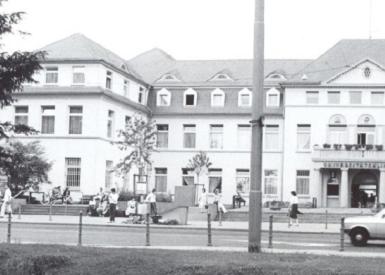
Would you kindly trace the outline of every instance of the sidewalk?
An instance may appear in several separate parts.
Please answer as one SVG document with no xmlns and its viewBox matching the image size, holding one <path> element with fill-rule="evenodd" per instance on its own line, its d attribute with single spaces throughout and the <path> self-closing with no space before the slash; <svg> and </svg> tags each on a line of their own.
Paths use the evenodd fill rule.
<svg viewBox="0 0 385 275">
<path fill-rule="evenodd" d="M 289 228 L 287 223 L 273 223 L 273 232 L 285 232 L 308 233 L 338 234 L 340 229 L 340 224 L 328 224 L 327 230 L 324 223 L 304 223 L 297 226 L 292 226 Z M 18 214 L 14 214 L 12 218 L 12 223 L 26 223 L 62 225 L 77 225 L 79 222 L 79 217 L 75 216 L 58 216 L 52 215 L 52 221 L 50 221 L 48 215 L 21 215 L 19 220 Z M 128 218 L 116 218 L 116 223 L 108 223 L 108 217 L 95 217 L 83 216 L 83 225 L 104 226 L 127 227 L 144 227 L 144 224 L 138 224 L 124 223 Z M 237 222 L 223 221 L 221 226 L 218 221 L 212 221 L 212 230 L 235 231 L 248 231 L 248 222 Z M 193 229 L 207 230 L 207 222 L 203 221 L 189 221 L 187 225 L 163 225 L 151 224 L 151 227 L 162 228 L 184 229 L 188 230 Z M 265 222 L 262 225 L 262 231 L 268 231 L 269 227 L 269 223 Z M 7 223 L 7 217 L 0 219 L 0 223 Z"/>
</svg>

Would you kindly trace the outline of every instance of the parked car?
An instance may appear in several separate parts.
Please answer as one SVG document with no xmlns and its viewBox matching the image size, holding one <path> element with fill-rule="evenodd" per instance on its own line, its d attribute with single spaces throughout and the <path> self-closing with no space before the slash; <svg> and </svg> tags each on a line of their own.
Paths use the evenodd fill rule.
<svg viewBox="0 0 385 275">
<path fill-rule="evenodd" d="M 349 217 L 345 219 L 345 233 L 350 236 L 351 243 L 355 246 L 365 246 L 368 240 L 385 240 L 385 209 L 383 209 L 375 215 L 369 216 L 365 216 Z"/>
</svg>

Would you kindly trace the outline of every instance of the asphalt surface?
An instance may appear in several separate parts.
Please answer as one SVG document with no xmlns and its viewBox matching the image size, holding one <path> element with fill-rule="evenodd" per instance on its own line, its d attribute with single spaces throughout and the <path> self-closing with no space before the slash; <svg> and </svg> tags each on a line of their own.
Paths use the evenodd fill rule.
<svg viewBox="0 0 385 275">
<path fill-rule="evenodd" d="M 11 243 L 18 243 L 66 244 L 73 245 L 77 244 L 79 235 L 79 225 L 19 224 L 14 223 L 11 229 Z M 83 225 L 82 234 L 82 244 L 94 246 L 114 246 L 121 247 L 140 246 L 145 245 L 146 237 L 145 232 L 145 228 L 102 226 Z M 281 249 L 306 250 L 327 250 L 338 251 L 340 247 L 340 234 L 296 233 L 275 233 L 273 236 L 273 247 Z M 151 246 L 193 246 L 202 247 L 207 246 L 208 237 L 207 230 L 197 229 L 182 229 L 150 228 L 150 240 Z M 212 230 L 212 240 L 213 246 L 220 247 L 247 247 L 248 237 L 247 232 L 234 230 L 230 231 Z M 368 247 L 353 247 L 345 234 L 345 240 L 344 245 L 346 251 L 357 252 L 368 252 L 385 253 L 385 241 L 369 241 Z M 6 242 L 7 238 L 7 223 L 0 223 L 0 242 Z M 262 233 L 262 248 L 268 248 L 268 233 Z"/>
</svg>

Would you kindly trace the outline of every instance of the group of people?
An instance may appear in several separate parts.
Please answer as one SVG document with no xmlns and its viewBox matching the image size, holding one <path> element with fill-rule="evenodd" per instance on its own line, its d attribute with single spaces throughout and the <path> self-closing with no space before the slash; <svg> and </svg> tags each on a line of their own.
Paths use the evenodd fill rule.
<svg viewBox="0 0 385 275">
<path fill-rule="evenodd" d="M 70 195 L 70 191 L 68 187 L 67 186 L 63 192 L 61 192 L 61 186 L 58 186 L 53 188 L 49 194 L 49 202 L 50 204 L 54 204 L 58 202 L 58 201 L 62 203 L 63 204 L 70 204 L 72 203 L 72 199 Z"/>
<path fill-rule="evenodd" d="M 225 213 L 228 211 L 227 210 L 223 203 L 222 198 L 222 196 L 218 189 L 215 189 L 213 195 L 213 201 L 214 205 L 216 205 L 218 214 L 220 212 Z M 205 188 L 202 188 L 202 192 L 199 197 L 198 202 L 201 213 L 207 212 L 209 203 L 209 199 L 208 198 L 209 194 L 207 193 Z"/>
</svg>

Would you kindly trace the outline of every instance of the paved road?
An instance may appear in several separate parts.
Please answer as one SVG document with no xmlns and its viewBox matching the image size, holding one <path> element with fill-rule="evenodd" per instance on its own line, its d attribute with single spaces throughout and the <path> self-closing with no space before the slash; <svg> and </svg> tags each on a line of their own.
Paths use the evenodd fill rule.
<svg viewBox="0 0 385 275">
<path fill-rule="evenodd" d="M 13 224 L 11 238 L 12 242 L 21 243 L 70 244 L 76 244 L 78 240 L 78 225 L 22 224 Z M 83 244 L 87 245 L 108 246 L 140 246 L 145 244 L 145 228 L 102 226 L 83 226 Z M 276 233 L 273 240 L 274 248 L 289 249 L 300 249 L 331 250 L 338 251 L 340 243 L 339 234 L 280 233 Z M 207 246 L 207 234 L 206 230 L 194 229 L 177 229 L 151 228 L 151 246 Z M 247 247 L 247 232 L 235 231 L 213 231 L 213 245 L 227 247 Z M 348 239 L 345 239 L 345 245 L 346 251 L 365 252 L 372 252 L 385 253 L 385 242 L 373 241 L 367 247 L 363 248 L 352 247 Z M 0 241 L 5 242 L 7 234 L 7 223 L 0 223 Z M 262 238 L 262 246 L 267 248 L 268 242 L 268 237 L 267 233 L 263 233 Z"/>
</svg>

